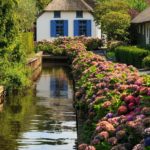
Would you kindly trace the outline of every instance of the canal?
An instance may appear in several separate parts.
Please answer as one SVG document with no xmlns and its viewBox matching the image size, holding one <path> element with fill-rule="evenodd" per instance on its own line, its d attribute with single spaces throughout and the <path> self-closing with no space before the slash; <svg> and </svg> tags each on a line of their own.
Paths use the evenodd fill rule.
<svg viewBox="0 0 150 150">
<path fill-rule="evenodd" d="M 18 94 L 13 95 L 6 99 L 5 103 L 0 105 L 0 150 L 76 150 L 77 144 L 76 116 L 75 111 L 73 107 L 73 81 L 70 75 L 70 71 L 67 65 L 52 64 L 48 63 L 44 63 L 41 75 L 36 82 L 35 90 L 26 90 L 26 94 Z"/>
</svg>

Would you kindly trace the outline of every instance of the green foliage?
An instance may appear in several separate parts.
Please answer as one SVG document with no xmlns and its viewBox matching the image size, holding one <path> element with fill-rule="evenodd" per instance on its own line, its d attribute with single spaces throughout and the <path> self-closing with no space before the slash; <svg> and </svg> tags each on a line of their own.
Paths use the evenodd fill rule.
<svg viewBox="0 0 150 150">
<path fill-rule="evenodd" d="M 143 11 L 147 6 L 148 8 L 148 0 L 123 0 L 119 2 L 123 2 L 124 4 L 124 2 L 128 4 L 131 10 L 132 9 L 137 10 L 139 12 Z M 97 2 L 108 2 L 109 4 L 110 0 L 97 0 Z"/>
<path fill-rule="evenodd" d="M 11 64 L 7 61 L 3 62 L 1 62 L 0 67 L 1 72 L 0 75 L 0 84 L 4 86 L 7 90 L 8 91 L 16 90 L 20 90 L 26 87 L 29 87 L 30 86 L 30 82 L 28 76 L 29 78 L 30 73 L 28 69 L 23 65 L 19 63 L 11 63 Z"/>
<path fill-rule="evenodd" d="M 65 50 L 63 48 L 56 46 L 54 46 L 53 49 L 52 54 L 57 56 L 58 54 L 58 56 L 65 55 L 66 55 Z"/>
<path fill-rule="evenodd" d="M 145 86 L 146 86 L 150 87 L 150 75 L 144 75 L 144 80 Z"/>
<path fill-rule="evenodd" d="M 16 12 L 18 16 L 19 26 L 20 26 L 20 30 L 24 32 L 25 31 L 27 31 L 33 27 L 33 23 L 35 22 L 37 10 L 36 5 L 36 1 L 34 0 L 18 0 L 18 6 L 16 10 Z"/>
<path fill-rule="evenodd" d="M 116 47 L 115 53 L 117 61 L 128 64 L 129 65 L 133 65 L 139 68 L 143 67 L 142 66 L 142 60 L 150 53 L 146 50 L 142 49 L 132 46 L 121 46 L 117 48 Z"/>
<path fill-rule="evenodd" d="M 36 0 L 36 5 L 39 11 L 42 11 L 44 8 L 45 7 L 47 6 L 50 1 L 51 3 L 51 0 Z"/>
<path fill-rule="evenodd" d="M 112 51 L 113 51 L 119 46 L 125 45 L 126 44 L 121 41 L 109 41 L 107 44 L 108 49 Z"/>
<path fill-rule="evenodd" d="M 0 12 L 0 48 L 4 48 L 11 44 L 13 40 L 14 37 L 18 34 L 19 30 L 18 20 L 18 16 L 17 16 L 15 11 L 14 11 L 17 6 L 17 4 L 16 0 L 12 0 L 8 1 L 10 0 L 3 1 L 5 0 L 0 0 L 0 9 L 1 7 Z"/>
<path fill-rule="evenodd" d="M 106 57 L 114 60 L 116 59 L 115 54 L 116 53 L 112 51 L 108 51 L 106 54 Z"/>
<path fill-rule="evenodd" d="M 87 41 L 85 43 L 86 49 L 89 50 L 96 50 L 100 49 L 103 45 L 103 43 L 101 39 L 97 38 L 91 38 L 87 39 Z"/>
<path fill-rule="evenodd" d="M 90 127 L 88 124 L 84 123 L 84 124 L 81 130 L 82 130 L 81 136 L 83 141 L 86 143 L 90 143 L 91 138 L 90 140 L 90 138 L 92 135 L 95 127 L 96 126 L 92 124 Z"/>
<path fill-rule="evenodd" d="M 0 123 L 1 121 L 0 127 L 1 139 L 0 144 L 2 148 L 4 144 L 4 148 L 1 149 L 5 150 L 3 149 L 11 150 L 9 149 L 13 150 L 17 149 L 18 145 L 16 139 L 19 138 L 21 132 L 23 131 L 27 131 L 28 128 L 29 130 L 29 120 L 31 120 L 36 113 L 35 101 L 33 93 L 35 92 L 31 91 L 28 91 L 28 93 L 26 89 L 26 96 L 25 94 L 21 94 L 19 93 L 18 95 L 16 94 L 9 96 L 9 98 L 7 98 L 7 101 L 3 110 L 0 114 Z"/>
<path fill-rule="evenodd" d="M 107 150 L 111 149 L 111 145 L 107 142 L 102 142 L 94 147 L 96 147 L 96 149 L 101 150 L 102 149 L 103 150 Z"/>
<path fill-rule="evenodd" d="M 28 70 L 24 69 L 26 68 L 26 54 L 30 49 L 33 45 L 31 47 L 31 42 L 29 42 L 26 35 L 26 37 L 21 35 L 21 31 L 25 31 L 31 28 L 35 18 L 35 2 L 32 0 L 23 1 L 21 0 L 0 0 L 0 27 L 1 25 L 0 32 L 0 68 L 1 72 L 0 75 L 0 85 L 4 85 L 5 86 L 7 90 L 20 89 L 25 88 L 23 87 L 29 86 L 30 83 Z M 31 41 L 31 35 L 29 39 Z M 29 45 L 27 44 L 30 43 Z M 30 47 L 29 49 L 27 48 Z"/>
<path fill-rule="evenodd" d="M 117 0 L 105 0 L 100 3 L 98 3 L 94 11 L 94 16 L 97 23 L 98 24 L 102 23 L 101 22 L 101 18 L 104 16 L 102 15 L 105 15 L 111 11 L 113 11 L 123 13 L 127 13 L 129 8 L 128 4 L 126 2 Z"/>
<path fill-rule="evenodd" d="M 107 0 L 100 3 L 98 3 L 94 11 L 94 15 L 96 23 L 99 25 L 101 25 L 101 27 L 104 33 L 105 33 L 108 35 L 108 39 L 122 40 L 126 40 L 126 38 L 128 34 L 127 30 L 130 25 L 130 21 L 131 19 L 129 13 L 128 15 L 129 5 L 125 1 L 115 0 L 111 0 L 107 1 Z"/>
<path fill-rule="evenodd" d="M 143 59 L 143 66 L 149 68 L 150 68 L 150 55 L 146 57 Z"/>
<path fill-rule="evenodd" d="M 33 32 L 23 32 L 25 33 L 21 33 L 21 38 L 20 36 L 21 40 L 21 45 L 23 50 L 26 55 L 30 55 L 30 54 L 34 53 L 34 39 L 33 41 L 34 37 Z"/>
<path fill-rule="evenodd" d="M 26 60 L 25 59 L 25 52 L 23 48 L 23 46 L 21 42 L 21 38 L 19 34 L 15 39 L 14 37 L 14 40 L 12 44 L 5 49 L 5 56 L 4 54 L 5 58 L 6 58 L 8 59 L 10 63 L 12 63 L 16 62 L 21 64 L 25 64 Z"/>
<path fill-rule="evenodd" d="M 130 21 L 131 19 L 129 15 L 128 14 L 124 14 L 120 12 L 118 12 L 110 11 L 110 12 L 103 16 L 102 16 L 101 20 L 102 24 L 102 30 L 106 32 L 109 38 L 114 39 L 126 40 L 128 34 L 127 30 L 130 25 Z"/>
<path fill-rule="evenodd" d="M 147 6 L 148 8 L 148 2 L 145 0 L 125 0 L 129 5 L 131 9 L 134 9 L 140 12 L 144 10 L 144 8 L 145 10 Z"/>
<path fill-rule="evenodd" d="M 45 53 L 55 55 L 60 55 L 58 56 L 63 55 L 65 55 L 65 53 L 64 49 L 59 46 L 54 44 L 54 43 L 46 41 L 42 41 L 44 42 L 38 42 L 35 48 L 35 51 L 39 52 L 37 51 L 43 51 Z"/>
</svg>

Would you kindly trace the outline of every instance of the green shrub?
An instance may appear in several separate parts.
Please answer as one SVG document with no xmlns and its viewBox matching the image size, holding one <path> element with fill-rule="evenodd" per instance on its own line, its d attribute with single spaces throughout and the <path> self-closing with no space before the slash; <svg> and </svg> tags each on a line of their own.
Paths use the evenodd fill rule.
<svg viewBox="0 0 150 150">
<path fill-rule="evenodd" d="M 108 45 L 108 49 L 112 51 L 113 51 L 118 47 L 126 44 L 121 41 L 109 41 L 107 47 Z"/>
<path fill-rule="evenodd" d="M 24 32 L 26 33 L 21 33 L 20 37 L 21 35 L 21 42 L 22 48 L 24 51 L 26 55 L 30 55 L 30 54 L 34 53 L 34 37 L 33 32 Z"/>
<path fill-rule="evenodd" d="M 88 38 L 85 43 L 86 49 L 89 50 L 96 50 L 100 49 L 103 45 L 103 43 L 101 39 L 97 38 Z"/>
<path fill-rule="evenodd" d="M 57 55 L 61 56 L 59 55 L 65 55 L 66 54 L 64 49 L 60 47 L 56 46 L 54 46 L 53 49 L 52 54 L 57 56 Z"/>
<path fill-rule="evenodd" d="M 111 59 L 116 60 L 115 56 L 115 52 L 111 51 L 109 51 L 106 53 L 106 57 Z"/>
<path fill-rule="evenodd" d="M 146 57 L 143 59 L 143 66 L 147 68 L 150 68 L 150 55 Z"/>
<path fill-rule="evenodd" d="M 42 42 L 38 42 L 35 48 L 35 50 L 36 52 L 41 51 L 42 51 L 47 54 L 57 55 L 61 56 L 59 55 L 65 55 L 65 53 L 64 49 L 59 46 L 61 45 L 54 45 L 56 44 L 48 41 L 40 41 Z"/>
<path fill-rule="evenodd" d="M 119 62 L 125 63 L 129 65 L 132 65 L 136 67 L 140 68 L 142 67 L 142 63 L 143 59 L 150 53 L 148 51 L 143 49 L 132 46 L 119 46 L 121 47 L 117 47 L 115 50 L 116 60 Z"/>
<path fill-rule="evenodd" d="M 54 48 L 54 44 L 52 42 L 46 41 L 40 41 L 42 42 L 38 42 L 35 48 L 35 50 L 36 52 L 41 51 L 43 51 L 45 53 L 52 54 L 53 48 Z"/>
<path fill-rule="evenodd" d="M 1 65 L 0 67 L 1 71 L 0 76 L 0 85 L 3 85 L 6 89 L 6 90 L 10 92 L 14 90 L 20 90 L 30 86 L 31 80 L 30 82 L 29 76 L 30 78 L 30 72 L 26 66 L 27 65 L 25 65 L 18 63 L 10 63 L 6 61 L 5 62 L 1 62 L 0 65 Z"/>
<path fill-rule="evenodd" d="M 30 79 L 29 70 L 26 66 L 26 61 L 27 55 L 28 55 L 34 52 L 33 50 L 34 46 L 33 39 L 33 34 L 31 33 L 23 33 L 21 34 L 20 34 L 14 38 L 12 43 L 8 44 L 8 46 L 4 48 L 0 48 L 0 70 L 0 85 L 3 85 L 8 92 L 11 92 L 15 90 L 18 90 L 26 88 L 30 86 Z"/>
</svg>

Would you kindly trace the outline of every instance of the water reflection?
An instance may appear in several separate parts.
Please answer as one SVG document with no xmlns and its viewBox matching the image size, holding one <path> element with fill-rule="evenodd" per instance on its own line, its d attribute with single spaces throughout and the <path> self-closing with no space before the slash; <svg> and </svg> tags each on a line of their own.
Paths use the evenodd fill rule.
<svg viewBox="0 0 150 150">
<path fill-rule="evenodd" d="M 37 82 L 36 89 L 36 97 L 33 91 L 29 92 L 27 95 L 23 95 L 11 96 L 4 106 L 3 110 L 0 114 L 0 150 L 72 150 L 76 149 L 76 141 L 77 137 L 76 130 L 76 118 L 74 110 L 73 111 L 72 100 L 73 100 L 72 81 L 67 72 L 68 70 L 66 66 L 63 67 L 58 65 L 57 67 L 56 65 L 44 64 L 43 71 L 41 76 Z"/>
<path fill-rule="evenodd" d="M 50 91 L 51 97 L 56 98 L 61 98 L 59 97 L 68 98 L 68 85 L 67 80 L 66 80 L 62 78 L 55 77 L 51 77 L 50 80 Z"/>
</svg>

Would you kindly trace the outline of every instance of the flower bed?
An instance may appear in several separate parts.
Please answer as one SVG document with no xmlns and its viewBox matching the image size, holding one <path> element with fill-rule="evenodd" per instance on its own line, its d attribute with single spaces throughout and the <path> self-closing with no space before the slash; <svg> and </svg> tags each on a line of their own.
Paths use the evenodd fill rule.
<svg viewBox="0 0 150 150">
<path fill-rule="evenodd" d="M 96 128 L 93 133 L 93 137 L 91 143 L 98 149 L 119 149 L 118 147 L 124 147 L 124 149 L 132 149 L 136 144 L 141 143 L 140 147 L 144 145 L 142 140 L 145 135 L 145 146 L 150 145 L 149 140 L 145 132 L 149 130 L 150 124 L 150 120 L 149 116 L 150 112 L 150 88 L 144 77 L 140 77 L 136 69 L 131 66 L 127 67 L 126 65 L 120 64 L 115 64 L 111 62 L 106 61 L 102 58 L 93 54 L 86 53 L 80 53 L 77 58 L 73 61 L 73 65 L 74 75 L 77 83 L 76 87 L 77 87 L 76 97 L 78 105 L 81 106 L 86 105 L 86 111 L 84 108 L 84 111 L 88 112 L 87 119 L 86 123 L 90 126 L 94 123 L 96 123 Z"/>
<path fill-rule="evenodd" d="M 103 45 L 103 41 L 101 39 L 97 38 L 89 38 L 82 36 L 81 37 L 69 38 L 63 37 L 65 38 L 59 38 L 54 41 L 55 42 L 47 41 L 41 41 L 37 43 L 35 48 L 36 52 L 38 51 L 42 51 L 47 54 L 60 55 L 58 56 L 62 55 L 65 55 L 65 52 L 60 45 L 74 41 L 82 42 L 86 48 L 86 50 L 90 51 L 95 50 L 96 50 L 100 49 Z"/>
<path fill-rule="evenodd" d="M 118 150 L 135 150 L 147 148 L 150 146 L 150 80 L 150 76 L 140 76 L 136 68 L 132 66 L 128 66 L 124 64 L 114 63 L 107 61 L 102 57 L 92 53 L 93 52 L 87 52 L 85 46 L 82 41 L 76 40 L 71 40 L 69 39 L 61 41 L 59 38 L 56 43 L 63 49 L 65 50 L 66 55 L 68 55 L 71 60 L 72 64 L 72 68 L 73 74 L 75 81 L 76 92 L 75 97 L 76 95 L 75 105 L 76 109 L 81 110 L 84 114 L 85 119 L 84 126 L 86 126 L 85 131 L 83 131 L 83 135 L 90 139 L 87 144 L 82 144 L 79 146 L 79 150 Z"/>
</svg>

